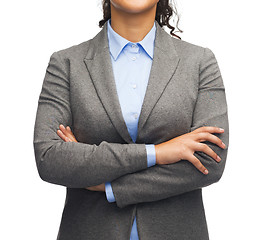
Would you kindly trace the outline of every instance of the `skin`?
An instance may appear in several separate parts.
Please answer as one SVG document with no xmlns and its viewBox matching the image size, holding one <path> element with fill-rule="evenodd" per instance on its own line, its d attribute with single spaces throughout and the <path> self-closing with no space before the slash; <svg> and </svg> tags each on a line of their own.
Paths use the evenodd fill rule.
<svg viewBox="0 0 268 240">
<path fill-rule="evenodd" d="M 200 161 L 200 160 L 192 154 L 196 151 L 201 151 L 205 153 L 215 159 L 215 161 L 219 162 L 222 160 L 217 158 L 218 156 L 211 148 L 201 142 L 205 141 L 209 141 L 216 144 L 224 150 L 225 146 L 221 139 L 211 133 L 223 133 L 224 129 L 212 126 L 203 126 L 193 131 L 174 138 L 168 141 L 155 145 L 156 157 L 156 164 L 169 164 L 177 162 L 181 160 L 187 160 L 193 164 L 197 169 L 206 175 L 207 174 L 206 169 Z M 65 129 L 64 125 L 60 124 L 57 132 L 58 136 L 62 138 L 66 142 L 78 142 L 68 125 Z M 85 188 L 92 191 L 105 191 L 105 183 L 95 186 Z"/>
<path fill-rule="evenodd" d="M 111 26 L 113 30 L 126 39 L 132 42 L 138 42 L 142 40 L 152 28 L 154 23 L 156 11 L 157 4 L 159 0 L 110 0 L 111 6 Z"/>
<path fill-rule="evenodd" d="M 204 165 L 200 161 L 200 160 L 193 155 L 195 151 L 201 151 L 215 159 L 215 161 L 220 162 L 216 153 L 207 145 L 201 142 L 209 141 L 224 149 L 225 146 L 221 139 L 211 133 L 223 133 L 225 130 L 212 126 L 204 126 L 193 131 L 174 138 L 168 141 L 155 145 L 156 157 L 156 164 L 162 165 L 163 164 L 169 164 L 177 162 L 181 160 L 187 160 L 193 164 L 199 171 L 206 175 L 208 172 Z M 115 32 L 116 32 L 123 37 L 132 42 L 138 42 L 143 39 L 153 26 L 155 18 L 157 4 L 159 0 L 110 0 L 111 4 L 111 25 Z M 69 126 L 65 128 L 61 123 L 56 133 L 66 142 L 77 142 L 77 141 Z M 92 191 L 105 191 L 105 183 L 99 185 L 85 188 Z"/>
</svg>

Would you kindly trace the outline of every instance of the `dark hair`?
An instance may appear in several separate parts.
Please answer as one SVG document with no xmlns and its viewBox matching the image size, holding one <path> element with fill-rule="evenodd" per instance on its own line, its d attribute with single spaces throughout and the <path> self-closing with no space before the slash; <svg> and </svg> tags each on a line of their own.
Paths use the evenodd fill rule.
<svg viewBox="0 0 268 240">
<path fill-rule="evenodd" d="M 156 14 L 155 19 L 159 24 L 162 28 L 165 25 L 169 28 L 171 29 L 170 34 L 180 39 L 182 39 L 180 37 L 173 33 L 175 27 L 171 26 L 169 23 L 170 18 L 173 14 L 173 11 L 177 16 L 178 18 L 176 26 L 178 30 L 182 33 L 183 31 L 178 28 L 179 17 L 177 13 L 177 11 L 175 5 L 176 4 L 172 5 L 169 2 L 169 0 L 159 0 L 159 2 L 157 4 Z M 99 27 L 103 27 L 103 26 L 107 20 L 108 21 L 111 17 L 111 13 L 110 0 L 102 0 L 103 15 L 103 19 L 99 21 Z"/>
</svg>

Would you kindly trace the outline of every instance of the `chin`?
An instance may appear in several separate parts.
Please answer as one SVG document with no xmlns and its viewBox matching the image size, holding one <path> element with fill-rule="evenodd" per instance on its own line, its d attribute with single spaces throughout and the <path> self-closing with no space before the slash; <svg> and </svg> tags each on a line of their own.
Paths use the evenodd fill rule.
<svg viewBox="0 0 268 240">
<path fill-rule="evenodd" d="M 144 12 L 150 9 L 155 6 L 158 2 L 158 0 L 111 0 L 111 4 L 116 8 L 121 10 L 122 11 L 130 13 L 139 13 Z"/>
</svg>

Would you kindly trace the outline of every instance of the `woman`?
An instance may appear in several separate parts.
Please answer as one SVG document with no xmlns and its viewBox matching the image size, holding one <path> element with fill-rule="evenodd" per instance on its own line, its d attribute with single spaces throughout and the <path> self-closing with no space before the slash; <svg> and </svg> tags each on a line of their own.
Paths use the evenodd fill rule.
<svg viewBox="0 0 268 240">
<path fill-rule="evenodd" d="M 103 5 L 104 18 L 100 23 L 101 30 L 94 38 L 74 46 L 52 53 L 39 98 L 34 133 L 34 147 L 37 166 L 40 177 L 45 181 L 66 187 L 67 193 L 57 240 L 80 239 L 133 239 L 147 240 L 152 239 L 181 239 L 204 240 L 209 238 L 202 198 L 202 188 L 216 182 L 221 178 L 226 162 L 229 139 L 227 108 L 224 85 L 216 58 L 210 49 L 195 45 L 182 40 L 178 37 L 172 37 L 162 29 L 163 24 L 173 29 L 168 22 L 173 10 L 167 0 L 130 0 L 104 0 Z"/>
</svg>

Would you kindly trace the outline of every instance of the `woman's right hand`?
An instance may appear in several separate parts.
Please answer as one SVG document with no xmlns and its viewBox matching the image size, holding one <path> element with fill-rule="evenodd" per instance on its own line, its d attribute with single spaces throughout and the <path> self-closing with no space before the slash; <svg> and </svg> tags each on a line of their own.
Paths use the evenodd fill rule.
<svg viewBox="0 0 268 240">
<path fill-rule="evenodd" d="M 207 145 L 201 142 L 205 141 L 209 141 L 215 144 L 224 149 L 225 146 L 221 139 L 211 133 L 223 133 L 224 129 L 221 130 L 220 128 L 211 126 L 204 126 L 199 128 L 198 128 L 191 132 L 182 135 L 160 144 L 155 145 L 156 155 L 156 164 L 169 164 L 177 162 L 181 160 L 187 160 L 193 164 L 198 170 L 205 174 L 208 174 L 208 170 L 204 167 L 200 160 L 193 155 L 195 151 L 201 151 L 205 153 L 213 158 L 218 162 L 221 160 L 217 154 Z"/>
</svg>

